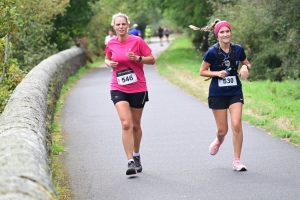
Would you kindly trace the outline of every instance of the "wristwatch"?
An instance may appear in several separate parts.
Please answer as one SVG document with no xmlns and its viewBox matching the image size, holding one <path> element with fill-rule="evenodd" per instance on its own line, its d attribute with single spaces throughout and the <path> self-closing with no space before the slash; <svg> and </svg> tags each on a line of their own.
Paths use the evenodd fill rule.
<svg viewBox="0 0 300 200">
<path fill-rule="evenodd" d="M 139 56 L 138 61 L 136 62 L 141 62 L 142 58 L 142 56 Z"/>
</svg>

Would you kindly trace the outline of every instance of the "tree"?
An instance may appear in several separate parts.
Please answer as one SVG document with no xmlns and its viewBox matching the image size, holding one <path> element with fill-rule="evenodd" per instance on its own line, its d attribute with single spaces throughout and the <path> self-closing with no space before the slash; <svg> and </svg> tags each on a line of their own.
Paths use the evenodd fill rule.
<svg viewBox="0 0 300 200">
<path fill-rule="evenodd" d="M 178 26 L 187 30 L 196 48 L 199 49 L 205 50 L 208 48 L 207 41 L 207 33 L 202 32 L 198 32 L 192 31 L 187 29 L 189 25 L 203 26 L 207 25 L 208 19 L 212 12 L 212 7 L 210 3 L 206 0 L 187 0 L 183 1 L 173 0 L 146 0 L 145 2 L 149 5 L 154 6 L 161 9 L 165 17 L 169 19 L 173 22 Z"/>
<path fill-rule="evenodd" d="M 17 11 L 15 3 L 15 0 L 4 0 L 0 2 L 0 16 L 1 14 L 0 23 L 0 38 L 5 37 L 5 36 L 7 33 L 11 34 L 17 31 L 18 31 L 22 24 L 22 21 L 18 12 Z"/>
<path fill-rule="evenodd" d="M 289 79 L 300 79 L 300 34 L 299 36 L 300 28 L 300 15 L 299 11 L 300 7 L 299 1 L 295 0 L 288 1 L 278 0 L 274 1 L 268 0 L 270 4 L 270 13 L 273 19 L 274 29 L 272 37 L 275 45 L 274 46 L 275 52 L 279 59 L 280 64 L 276 70 L 273 74 L 273 78 L 278 80 Z"/>
<path fill-rule="evenodd" d="M 86 28 L 85 33 L 87 37 L 88 43 L 88 48 L 94 56 L 103 56 L 105 47 L 104 43 L 104 39 L 109 29 L 112 29 L 111 23 L 112 15 L 119 12 L 127 14 L 131 23 L 131 27 L 135 23 L 139 24 L 139 28 L 144 35 L 144 29 L 147 25 L 151 25 L 153 31 L 155 26 L 159 23 L 157 22 L 162 19 L 162 15 L 159 10 L 152 6 L 147 5 L 144 1 L 137 2 L 134 0 L 130 0 L 122 2 L 115 0 L 102 0 L 93 4 L 92 10 L 95 14 Z M 118 6 L 118 10 L 114 9 Z"/>
<path fill-rule="evenodd" d="M 300 60 L 299 54 L 300 40 L 299 33 L 300 15 L 298 11 L 300 8 L 299 4 L 296 0 L 288 1 L 288 2 L 280 0 L 257 0 L 253 1 L 241 0 L 237 0 L 233 1 L 211 1 L 213 8 L 213 13 L 210 18 L 210 22 L 217 18 L 230 22 L 233 31 L 232 38 L 233 42 L 241 44 L 244 47 L 253 67 L 251 71 L 251 80 L 264 79 L 268 79 L 278 81 L 291 78 L 295 79 L 299 79 L 300 75 L 300 68 L 299 64 Z M 214 34 L 209 34 L 209 42 L 216 40 Z"/>
<path fill-rule="evenodd" d="M 6 0 L 1 2 L 0 3 L 0 11 L 1 11 L 0 15 L 2 16 L 0 19 L 0 65 L 2 72 L 0 78 L 0 85 L 1 83 L 0 92 L 0 113 L 2 112 L 8 100 L 10 95 L 14 89 L 21 81 L 25 74 L 22 70 L 19 69 L 18 62 L 14 59 L 10 58 L 8 54 L 10 48 L 12 44 L 9 41 L 10 35 L 20 30 L 20 28 L 22 25 L 22 21 L 20 18 L 20 16 L 16 10 L 15 1 L 13 0 Z"/>
<path fill-rule="evenodd" d="M 0 21 L 0 66 L 2 70 L 2 73 L 0 77 L 0 83 L 2 82 L 5 74 L 6 66 L 6 65 L 8 61 L 9 39 L 10 34 L 11 34 L 19 30 L 20 25 L 21 26 L 22 22 L 20 19 L 19 15 L 16 11 L 15 2 L 14 0 L 7 0 L 0 3 L 1 16 Z"/>
<path fill-rule="evenodd" d="M 54 29 L 51 35 L 51 41 L 50 39 L 51 44 L 56 44 L 59 50 L 63 50 L 69 48 L 72 42 L 76 42 L 75 37 L 81 37 L 85 35 L 85 30 L 92 18 L 95 14 L 92 9 L 92 4 L 99 0 L 70 0 L 70 2 L 63 13 L 57 14 L 54 19 Z"/>
<path fill-rule="evenodd" d="M 31 69 L 44 59 L 53 54 L 57 52 L 55 45 L 49 45 L 49 37 L 48 33 L 52 31 L 53 27 L 51 21 L 52 16 L 57 14 L 63 12 L 64 8 L 68 3 L 68 0 L 53 1 L 43 0 L 16 0 L 16 9 L 23 23 L 22 29 L 11 36 L 11 40 L 13 45 L 12 52 L 12 57 L 16 58 L 20 65 L 21 69 L 28 71 Z"/>
</svg>

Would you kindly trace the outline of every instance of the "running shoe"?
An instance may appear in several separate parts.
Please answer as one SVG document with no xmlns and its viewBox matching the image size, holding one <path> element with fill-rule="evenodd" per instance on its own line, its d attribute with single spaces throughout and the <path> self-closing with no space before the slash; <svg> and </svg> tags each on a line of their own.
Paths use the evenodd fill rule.
<svg viewBox="0 0 300 200">
<path fill-rule="evenodd" d="M 138 172 L 142 172 L 142 168 L 140 156 L 133 156 L 133 157 L 135 164 L 135 168 L 137 171 Z"/>
<path fill-rule="evenodd" d="M 211 155 L 216 155 L 218 152 L 220 146 L 223 142 L 225 138 L 225 136 L 222 141 L 219 141 L 217 137 L 211 144 L 209 148 L 209 151 Z"/>
<path fill-rule="evenodd" d="M 131 162 L 128 162 L 128 168 L 126 172 L 126 176 L 127 175 L 137 174 L 137 172 L 135 168 L 135 163 L 133 161 L 129 161 Z"/>
<path fill-rule="evenodd" d="M 241 163 L 240 160 L 235 160 L 233 163 L 233 170 L 236 171 L 247 171 L 247 170 L 246 166 Z"/>
</svg>

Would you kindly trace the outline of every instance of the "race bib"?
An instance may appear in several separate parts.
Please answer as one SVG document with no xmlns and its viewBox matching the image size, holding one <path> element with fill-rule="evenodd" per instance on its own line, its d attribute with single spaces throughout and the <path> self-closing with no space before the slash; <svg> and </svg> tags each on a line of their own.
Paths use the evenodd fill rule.
<svg viewBox="0 0 300 200">
<path fill-rule="evenodd" d="M 237 84 L 236 76 L 228 76 L 223 79 L 218 79 L 218 86 L 221 87 L 236 86 Z"/>
<path fill-rule="evenodd" d="M 131 68 L 130 68 L 123 70 L 119 71 L 118 70 L 116 74 L 117 76 L 117 80 L 119 85 L 125 85 L 130 84 L 136 82 L 137 82 L 137 78 L 135 73 L 134 72 Z"/>
</svg>

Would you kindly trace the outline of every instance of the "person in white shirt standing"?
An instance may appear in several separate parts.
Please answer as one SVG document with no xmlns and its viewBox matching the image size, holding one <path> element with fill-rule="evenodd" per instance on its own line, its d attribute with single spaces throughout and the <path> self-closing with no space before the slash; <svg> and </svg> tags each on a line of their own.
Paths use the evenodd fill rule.
<svg viewBox="0 0 300 200">
<path fill-rule="evenodd" d="M 110 31 L 109 29 L 108 34 L 105 38 L 105 42 L 104 40 L 105 45 L 107 45 L 108 41 L 114 37 L 115 37 L 114 33 L 111 29 Z"/>
<path fill-rule="evenodd" d="M 114 37 L 115 37 L 114 33 L 111 29 L 110 31 L 109 29 L 108 34 L 105 38 L 105 41 L 104 42 L 106 46 L 110 40 Z M 112 67 L 111 69 L 111 73 L 113 71 Z"/>
</svg>

